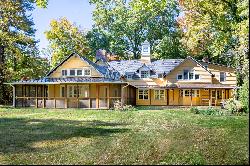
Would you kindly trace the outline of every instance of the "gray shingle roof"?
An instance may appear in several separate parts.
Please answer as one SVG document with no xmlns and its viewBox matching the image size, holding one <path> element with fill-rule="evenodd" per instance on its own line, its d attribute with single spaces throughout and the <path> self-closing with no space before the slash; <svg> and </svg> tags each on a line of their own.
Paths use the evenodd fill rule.
<svg viewBox="0 0 250 166">
<path fill-rule="evenodd" d="M 121 60 L 117 61 L 112 61 L 107 63 L 116 70 L 122 75 L 124 75 L 127 73 L 135 73 L 139 68 L 143 66 L 143 62 L 142 62 L 139 60 Z M 165 73 L 165 74 L 168 73 L 174 68 L 180 64 L 183 60 L 184 59 L 168 59 L 164 60 L 157 60 L 145 65 L 147 66 L 152 70 L 156 72 L 156 74 Z"/>
</svg>

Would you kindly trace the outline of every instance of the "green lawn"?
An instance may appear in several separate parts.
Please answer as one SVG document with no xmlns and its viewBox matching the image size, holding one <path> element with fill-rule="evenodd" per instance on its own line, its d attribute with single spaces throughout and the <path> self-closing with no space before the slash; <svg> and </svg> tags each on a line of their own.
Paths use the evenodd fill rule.
<svg viewBox="0 0 250 166">
<path fill-rule="evenodd" d="M 248 139 L 249 135 L 248 126 L 248 116 L 210 116 L 193 114 L 186 110 L 181 109 L 177 110 L 142 110 L 130 112 L 117 112 L 104 110 L 56 109 L 22 109 L 0 108 L 0 164 L 249 164 L 249 146 Z"/>
</svg>

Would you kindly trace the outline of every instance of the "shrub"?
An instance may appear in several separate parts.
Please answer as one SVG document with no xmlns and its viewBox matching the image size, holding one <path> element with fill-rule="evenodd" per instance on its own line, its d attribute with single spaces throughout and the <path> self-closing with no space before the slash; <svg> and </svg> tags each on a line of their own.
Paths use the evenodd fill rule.
<svg viewBox="0 0 250 166">
<path fill-rule="evenodd" d="M 114 110 L 117 111 L 136 111 L 137 109 L 131 105 L 122 105 L 122 102 L 118 100 L 117 99 L 114 103 Z"/>
<path fill-rule="evenodd" d="M 249 81 L 250 80 L 246 79 L 245 78 L 244 83 L 241 88 L 239 92 L 239 98 L 242 104 L 244 111 L 248 113 L 249 111 Z"/>
<path fill-rule="evenodd" d="M 233 114 L 240 112 L 243 112 L 243 106 L 240 101 L 236 100 L 232 98 L 228 99 L 225 103 L 225 109 L 226 109 Z"/>
<path fill-rule="evenodd" d="M 230 113 L 226 110 L 219 109 L 212 107 L 210 107 L 206 109 L 199 109 L 195 107 L 192 107 L 190 110 L 190 112 L 197 114 L 208 115 L 221 115 L 219 116 L 223 115 L 227 115 Z"/>
<path fill-rule="evenodd" d="M 196 107 L 191 107 L 190 110 L 191 113 L 199 114 L 199 109 Z"/>
</svg>

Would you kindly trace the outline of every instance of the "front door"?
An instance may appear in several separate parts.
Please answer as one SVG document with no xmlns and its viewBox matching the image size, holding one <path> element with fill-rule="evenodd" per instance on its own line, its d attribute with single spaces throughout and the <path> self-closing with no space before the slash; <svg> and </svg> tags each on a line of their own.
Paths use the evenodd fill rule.
<svg viewBox="0 0 250 166">
<path fill-rule="evenodd" d="M 99 86 L 99 108 L 107 108 L 108 107 L 108 103 L 107 100 L 108 102 L 107 96 L 108 98 L 108 86 Z"/>
<path fill-rule="evenodd" d="M 211 104 L 214 105 L 215 105 L 216 99 L 216 90 L 211 90 Z"/>
</svg>

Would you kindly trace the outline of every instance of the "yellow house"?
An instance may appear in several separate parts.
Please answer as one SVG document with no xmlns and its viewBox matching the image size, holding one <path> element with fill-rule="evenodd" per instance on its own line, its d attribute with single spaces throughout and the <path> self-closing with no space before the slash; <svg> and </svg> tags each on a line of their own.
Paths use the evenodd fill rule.
<svg viewBox="0 0 250 166">
<path fill-rule="evenodd" d="M 183 59 L 177 59 L 151 60 L 149 44 L 147 42 L 142 45 L 142 57 L 138 60 L 119 60 L 107 61 L 102 57 L 97 57 L 95 63 L 75 53 L 73 53 L 66 58 L 46 75 L 46 77 L 40 79 L 22 80 L 10 83 L 13 87 L 13 106 L 19 106 L 24 107 L 29 106 L 33 106 L 37 108 L 93 108 L 97 109 L 106 108 L 112 108 L 116 99 L 125 104 L 138 105 L 173 106 L 182 105 L 186 106 L 207 105 L 214 106 L 219 105 L 222 101 L 231 97 L 234 88 L 236 88 L 236 77 L 234 69 L 223 65 L 206 62 L 200 62 L 190 57 Z"/>
</svg>

